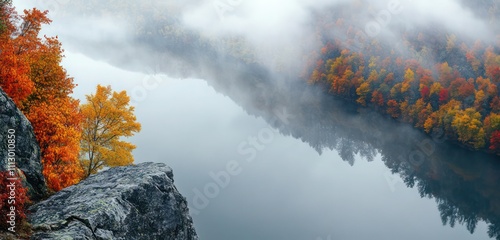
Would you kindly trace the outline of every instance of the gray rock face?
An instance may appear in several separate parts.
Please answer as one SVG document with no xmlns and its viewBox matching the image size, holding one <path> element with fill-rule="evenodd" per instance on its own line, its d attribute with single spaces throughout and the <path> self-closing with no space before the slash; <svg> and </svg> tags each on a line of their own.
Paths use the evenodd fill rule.
<svg viewBox="0 0 500 240">
<path fill-rule="evenodd" d="M 35 232 L 30 239 L 138 239 L 185 240 L 198 239 L 193 224 L 192 219 L 189 215 L 186 199 L 179 193 L 174 185 L 173 174 L 171 168 L 161 163 L 143 163 L 134 166 L 118 167 L 107 170 L 91 176 L 78 184 L 64 189 L 47 199 L 31 207 L 29 219 Z"/>
<path fill-rule="evenodd" d="M 0 171 L 6 171 L 8 168 L 7 163 L 9 146 L 8 142 L 9 132 L 15 131 L 15 156 L 17 172 L 21 174 L 23 179 L 23 183 L 28 189 L 28 195 L 33 201 L 44 197 L 47 193 L 47 186 L 44 178 L 42 174 L 42 166 L 40 160 L 40 149 L 34 134 L 31 124 L 15 105 L 13 102 L 0 87 Z"/>
</svg>

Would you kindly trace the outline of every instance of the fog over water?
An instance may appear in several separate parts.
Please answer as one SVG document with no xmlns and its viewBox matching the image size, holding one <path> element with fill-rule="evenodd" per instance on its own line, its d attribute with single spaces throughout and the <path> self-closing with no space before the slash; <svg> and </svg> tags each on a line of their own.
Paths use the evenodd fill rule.
<svg viewBox="0 0 500 240">
<path fill-rule="evenodd" d="M 182 63 L 188 65 L 197 60 L 195 54 L 205 54 L 201 52 L 193 53 L 189 51 L 198 51 L 196 44 L 209 44 L 202 51 L 208 51 L 212 48 L 225 54 L 255 60 L 272 70 L 284 68 L 290 71 L 302 67 L 306 55 L 321 48 L 321 44 L 316 38 L 317 33 L 312 24 L 322 20 L 316 18 L 330 9 L 340 9 L 353 18 L 352 26 L 366 34 L 363 44 L 368 44 L 373 40 L 385 42 L 395 46 L 401 44 L 399 30 L 404 29 L 410 31 L 420 26 L 432 26 L 439 31 L 445 31 L 471 41 L 479 39 L 486 43 L 499 41 L 494 37 L 500 27 L 489 22 L 486 17 L 489 14 L 473 9 L 475 5 L 466 0 L 423 0 L 419 1 L 403 0 L 366 1 L 362 0 L 322 0 L 313 2 L 304 0 L 244 1 L 234 1 L 216 0 L 212 1 L 182 0 L 158 1 L 154 0 L 118 2 L 114 1 L 71 1 L 65 0 L 53 1 L 28 1 L 22 0 L 14 3 L 21 8 L 30 8 L 34 6 L 51 11 L 49 15 L 55 22 L 49 27 L 45 28 L 48 35 L 58 35 L 64 44 L 66 50 L 82 53 L 94 59 L 104 60 L 120 67 L 144 72 L 162 65 L 167 58 L 169 63 L 178 57 Z M 342 39 L 344 33 L 333 31 L 323 34 Z M 171 36 L 178 37 L 183 34 L 188 35 L 179 42 L 172 41 Z M 190 75 L 199 75 L 201 69 L 197 69 Z M 178 45 L 180 54 L 171 50 Z M 171 75 L 175 74 L 172 69 L 168 69 Z M 409 50 L 401 48 L 403 53 Z"/>
<path fill-rule="evenodd" d="M 303 0 L 249 1 L 129 1 L 125 3 L 117 1 L 13 1 L 17 9 L 36 7 L 53 10 L 48 14 L 54 21 L 42 31 L 48 36 L 58 35 L 65 51 L 64 66 L 78 85 L 73 96 L 84 101 L 84 95 L 94 92 L 97 84 L 111 85 L 114 90 L 126 90 L 131 96 L 142 131 L 130 140 L 138 146 L 134 153 L 136 162 L 164 162 L 173 168 L 176 187 L 187 198 L 200 239 L 216 240 L 253 239 L 333 240 L 364 239 L 488 239 L 488 227 L 500 229 L 499 184 L 500 168 L 490 157 L 465 151 L 444 143 L 440 136 L 428 138 L 418 131 L 368 111 L 364 111 L 327 96 L 295 79 L 305 61 L 304 55 L 321 47 L 314 37 L 315 31 L 310 25 L 321 10 L 334 7 L 348 6 L 358 18 L 357 26 L 362 29 L 377 18 L 379 13 L 388 9 L 389 0 L 365 5 L 366 1 L 324 0 L 313 2 Z M 472 39 L 482 38 L 485 42 L 496 41 L 492 37 L 497 30 L 460 0 L 429 1 L 406 1 L 400 0 L 401 13 L 391 15 L 391 23 L 411 29 L 417 25 L 439 22 L 444 28 Z M 382 41 L 398 42 L 394 28 L 385 27 L 374 37 Z M 253 64 L 249 67 L 233 60 L 225 55 L 246 59 Z M 168 37 L 179 33 L 183 41 L 176 42 Z M 192 40 L 194 35 L 202 40 Z"/>
</svg>

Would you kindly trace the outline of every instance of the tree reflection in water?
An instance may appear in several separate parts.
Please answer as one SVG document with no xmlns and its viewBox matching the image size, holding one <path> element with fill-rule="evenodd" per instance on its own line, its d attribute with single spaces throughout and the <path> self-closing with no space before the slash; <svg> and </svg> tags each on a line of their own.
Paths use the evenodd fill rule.
<svg viewBox="0 0 500 240">
<path fill-rule="evenodd" d="M 225 85 L 220 82 L 210 82 L 216 90 L 229 96 L 250 114 L 264 119 L 283 134 L 292 136 L 306 142 L 320 154 L 325 149 L 336 150 L 344 161 L 354 166 L 357 155 L 371 162 L 378 153 L 391 173 L 398 174 L 407 186 L 418 189 L 421 197 L 435 198 L 443 224 L 453 227 L 456 223 L 465 225 L 472 234 L 479 221 L 485 221 L 489 226 L 488 234 L 492 237 L 500 239 L 500 162 L 498 157 L 483 153 L 466 150 L 448 142 L 445 136 L 428 136 L 408 125 L 399 123 L 394 120 L 370 110 L 350 104 L 323 93 L 322 89 L 295 82 L 277 87 L 269 81 L 259 81 L 260 77 L 251 78 L 246 77 L 234 84 Z M 285 123 L 275 116 L 277 111 L 286 111 L 291 117 Z"/>
</svg>

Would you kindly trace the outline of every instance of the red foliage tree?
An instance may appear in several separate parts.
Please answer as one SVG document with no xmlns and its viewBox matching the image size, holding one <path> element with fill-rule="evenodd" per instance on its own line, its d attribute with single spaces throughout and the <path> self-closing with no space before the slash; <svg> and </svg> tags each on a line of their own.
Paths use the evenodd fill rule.
<svg viewBox="0 0 500 240">
<path fill-rule="evenodd" d="M 459 98 L 464 99 L 470 96 L 474 95 L 475 91 L 474 80 L 470 79 L 469 81 L 465 81 L 462 77 L 463 81 L 458 88 L 458 94 L 457 94 Z"/>
<path fill-rule="evenodd" d="M 384 106 L 385 102 L 384 99 L 383 94 L 376 90 L 372 93 L 372 100 L 371 98 L 372 103 L 373 103 L 381 107 Z"/>
<path fill-rule="evenodd" d="M 490 104 L 490 106 L 492 110 L 492 112 L 499 113 L 500 111 L 500 97 L 496 96 L 492 99 L 492 100 Z"/>
<path fill-rule="evenodd" d="M 449 99 L 449 91 L 446 89 L 444 88 L 440 90 L 439 95 L 439 101 L 441 104 L 446 103 Z"/>
<path fill-rule="evenodd" d="M 428 100 L 430 95 L 430 90 L 428 86 L 423 86 L 421 89 L 420 94 L 421 92 L 421 96 L 424 100 Z"/>
<path fill-rule="evenodd" d="M 387 108 L 388 106 L 387 113 L 389 114 L 394 118 L 398 118 L 400 116 L 400 112 L 399 103 L 398 105 L 397 101 L 390 99 L 387 103 Z"/>
<path fill-rule="evenodd" d="M 500 131 L 496 130 L 498 131 L 493 132 L 490 139 L 490 150 L 494 151 L 498 153 L 500 152 Z"/>
<path fill-rule="evenodd" d="M 30 202 L 28 197 L 26 188 L 24 188 L 19 177 L 14 171 L 14 176 L 12 176 L 10 171 L 4 171 L 0 173 L 0 227 L 5 230 L 9 229 L 13 225 L 19 227 L 26 218 L 25 210 L 26 204 Z M 11 180 L 10 178 L 14 178 L 16 180 Z M 13 223 L 11 224 L 10 220 L 13 220 Z M 14 228 L 15 231 L 19 229 Z"/>
<path fill-rule="evenodd" d="M 492 81 L 495 83 L 500 83 L 500 66 L 490 66 L 492 67 L 488 67 L 486 71 L 489 77 L 491 77 Z"/>
</svg>

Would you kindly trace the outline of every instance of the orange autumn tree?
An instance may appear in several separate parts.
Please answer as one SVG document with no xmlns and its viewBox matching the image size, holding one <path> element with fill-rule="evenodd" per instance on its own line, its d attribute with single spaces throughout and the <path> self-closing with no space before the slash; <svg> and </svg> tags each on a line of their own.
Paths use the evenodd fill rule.
<svg viewBox="0 0 500 240">
<path fill-rule="evenodd" d="M 52 21 L 47 16 L 47 11 L 42 12 L 36 9 L 26 10 L 22 16 L 17 15 L 10 3 L 1 6 L 2 33 L 0 31 L 0 66 L 1 70 L 0 77 L 0 85 L 8 95 L 12 97 L 18 106 L 32 123 L 38 142 L 41 148 L 41 159 L 43 167 L 43 173 L 50 188 L 56 191 L 76 183 L 81 179 L 83 174 L 78 157 L 82 118 L 78 110 L 79 102 L 70 96 L 75 86 L 72 78 L 68 77 L 66 72 L 61 65 L 63 51 L 57 37 L 48 37 L 38 38 L 43 24 L 48 24 Z"/>
<path fill-rule="evenodd" d="M 125 91 L 113 93 L 110 86 L 105 87 L 98 85 L 95 94 L 87 95 L 87 102 L 81 106 L 81 112 L 84 116 L 83 127 L 81 142 L 81 149 L 80 160 L 85 172 L 85 178 L 105 167 L 111 167 L 128 165 L 133 163 L 132 151 L 136 146 L 120 139 L 123 137 L 129 137 L 140 131 L 141 125 L 136 120 L 134 113 L 134 107 L 129 105 L 130 99 Z"/>
<path fill-rule="evenodd" d="M 43 173 L 50 188 L 57 191 L 77 183 L 81 180 L 83 173 L 78 160 L 79 146 L 79 142 L 81 134 L 81 125 L 82 117 L 78 112 L 79 102 L 73 99 L 67 98 L 55 98 L 50 104 L 43 102 L 31 108 L 29 116 L 42 152 Z"/>
<path fill-rule="evenodd" d="M 47 12 L 42 12 L 35 9 L 26 12 L 21 27 L 21 33 L 18 37 L 21 51 L 29 52 L 30 78 L 36 87 L 33 93 L 23 102 L 21 107 L 33 125 L 37 139 L 41 148 L 42 163 L 44 167 L 43 173 L 50 188 L 57 191 L 81 181 L 83 173 L 78 158 L 82 118 L 78 110 L 79 102 L 70 96 L 75 86 L 72 78 L 68 77 L 66 72 L 61 65 L 63 51 L 57 37 L 44 37 L 43 41 L 37 38 L 42 22 L 47 24 L 51 21 L 46 17 Z"/>
<path fill-rule="evenodd" d="M 12 99 L 18 105 L 30 95 L 34 89 L 34 84 L 29 78 L 29 63 L 26 61 L 27 55 L 19 53 L 16 35 L 18 35 L 18 31 L 13 22 L 18 16 L 11 5 L 10 1 L 6 1 L 2 0 L 0 3 L 0 78 L 0 86 Z"/>
</svg>

